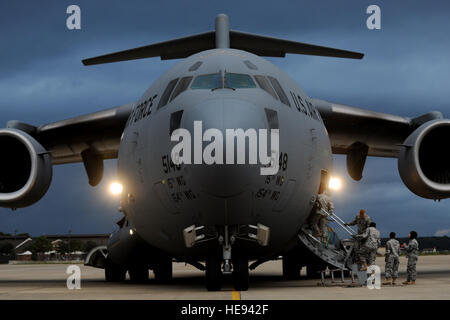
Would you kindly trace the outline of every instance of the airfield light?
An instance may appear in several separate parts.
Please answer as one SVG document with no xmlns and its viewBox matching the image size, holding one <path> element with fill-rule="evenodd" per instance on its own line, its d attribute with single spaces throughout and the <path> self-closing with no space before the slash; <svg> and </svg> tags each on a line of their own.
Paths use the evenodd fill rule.
<svg viewBox="0 0 450 320">
<path fill-rule="evenodd" d="M 123 185 L 117 182 L 114 182 L 110 184 L 109 189 L 111 193 L 111 194 L 116 195 L 120 195 L 122 193 L 123 189 Z"/>
<path fill-rule="evenodd" d="M 336 177 L 331 177 L 329 183 L 329 188 L 332 190 L 338 191 L 339 190 L 342 188 L 342 182 L 340 178 Z"/>
</svg>

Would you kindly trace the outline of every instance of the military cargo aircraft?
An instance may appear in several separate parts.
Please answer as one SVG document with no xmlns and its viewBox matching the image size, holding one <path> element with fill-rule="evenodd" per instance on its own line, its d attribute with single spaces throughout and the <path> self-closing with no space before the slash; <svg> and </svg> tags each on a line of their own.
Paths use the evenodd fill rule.
<svg viewBox="0 0 450 320">
<path fill-rule="evenodd" d="M 228 17 L 222 13 L 216 17 L 214 31 L 194 35 L 83 60 L 84 66 L 145 58 L 180 59 L 179 63 L 158 78 L 137 102 L 65 120 L 38 126 L 10 120 L 5 128 L 0 130 L 0 148 L 5 151 L 0 159 L 0 206 L 15 209 L 32 205 L 44 196 L 52 180 L 52 165 L 83 162 L 91 187 L 96 185 L 102 180 L 104 160 L 118 158 L 118 178 L 123 186 L 120 208 L 124 215 L 106 247 L 93 250 L 87 258 L 87 265 L 104 268 L 106 281 L 123 281 L 128 273 L 131 281 L 147 280 L 151 269 L 159 282 L 172 279 L 172 261 L 183 261 L 205 271 L 207 290 L 220 290 L 225 274 L 230 274 L 236 290 L 247 290 L 249 283 L 249 270 L 271 259 L 283 258 L 283 275 L 296 278 L 304 265 L 310 274 L 333 262 L 317 250 L 317 245 L 308 245 L 307 235 L 303 231 L 320 189 L 327 185 L 332 171 L 332 154 L 346 154 L 348 174 L 355 180 L 361 180 L 367 156 L 397 158 L 400 175 L 406 186 L 419 197 L 438 200 L 450 197 L 450 150 L 449 146 L 450 120 L 444 118 L 440 112 L 430 112 L 412 119 L 310 98 L 297 83 L 277 67 L 262 57 L 283 57 L 287 54 L 299 54 L 357 59 L 363 59 L 363 54 L 354 52 L 230 30 Z M 200 146 L 206 150 L 209 140 L 203 130 L 214 129 L 225 136 L 228 129 L 242 129 L 245 139 L 250 140 L 247 130 L 271 130 L 278 133 L 279 145 L 270 163 L 277 168 L 272 175 L 261 174 L 261 165 L 253 163 L 222 163 L 216 147 L 214 163 L 177 161 L 172 151 L 176 143 L 173 137 L 183 129 L 200 136 Z M 230 149 L 223 147 L 223 156 L 238 149 L 236 145 Z M 201 132 L 195 132 L 195 122 L 201 121 Z M 244 152 L 250 154 L 251 145 L 244 143 Z"/>
</svg>

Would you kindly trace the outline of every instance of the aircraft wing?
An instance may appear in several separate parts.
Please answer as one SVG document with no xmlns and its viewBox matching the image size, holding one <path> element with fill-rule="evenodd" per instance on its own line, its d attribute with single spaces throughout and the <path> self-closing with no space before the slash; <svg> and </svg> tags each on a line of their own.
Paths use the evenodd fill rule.
<svg viewBox="0 0 450 320">
<path fill-rule="evenodd" d="M 102 179 L 104 170 L 104 160 L 117 157 L 121 137 L 130 114 L 135 104 L 133 103 L 43 125 L 39 127 L 13 120 L 7 122 L 7 128 L 0 129 L 0 141 L 5 152 L 4 157 L 0 157 L 0 186 L 0 207 L 16 209 L 29 206 L 41 199 L 47 191 L 51 183 L 53 172 L 52 165 L 79 162 L 83 162 L 90 185 L 95 186 L 99 184 Z"/>
<path fill-rule="evenodd" d="M 362 172 L 365 162 L 367 156 L 386 157 L 397 158 L 400 151 L 406 139 L 420 126 L 428 121 L 444 118 L 440 112 L 431 112 L 416 118 L 410 118 L 384 113 L 376 112 L 359 108 L 329 102 L 317 99 L 312 99 L 314 104 L 319 111 L 323 119 L 330 139 L 333 154 L 343 154 L 347 155 L 347 167 L 350 175 L 356 180 L 362 179 Z"/>
<path fill-rule="evenodd" d="M 63 164 L 83 161 L 82 153 L 86 151 L 95 156 L 101 159 L 111 159 L 117 157 L 118 149 L 121 135 L 134 104 L 127 104 L 122 106 L 116 107 L 101 111 L 68 119 L 47 124 L 38 127 L 34 127 L 27 125 L 26 131 L 38 141 L 46 150 L 50 152 L 53 164 Z M 16 121 L 9 121 L 7 127 L 12 128 L 23 129 L 24 124 L 19 123 Z"/>
<path fill-rule="evenodd" d="M 340 104 L 332 103 L 323 100 L 313 99 L 315 105 L 319 111 L 323 119 L 330 138 L 333 153 L 338 154 L 348 154 L 356 144 L 365 144 L 368 148 L 368 156 L 387 157 L 397 157 L 399 151 L 406 138 L 417 128 L 422 124 L 431 120 L 444 118 L 440 112 L 431 112 L 416 118 L 411 118 L 372 111 Z"/>
</svg>

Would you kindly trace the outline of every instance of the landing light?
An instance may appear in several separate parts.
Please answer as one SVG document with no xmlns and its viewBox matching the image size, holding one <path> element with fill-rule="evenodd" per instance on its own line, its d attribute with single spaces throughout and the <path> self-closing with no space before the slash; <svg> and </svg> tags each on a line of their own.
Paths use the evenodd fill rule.
<svg viewBox="0 0 450 320">
<path fill-rule="evenodd" d="M 340 178 L 336 177 L 331 177 L 329 183 L 329 188 L 336 191 L 341 189 L 342 187 L 342 182 Z"/>
<path fill-rule="evenodd" d="M 117 182 L 114 182 L 110 184 L 109 188 L 110 192 L 114 195 L 120 195 L 122 193 L 123 189 L 123 185 Z"/>
</svg>

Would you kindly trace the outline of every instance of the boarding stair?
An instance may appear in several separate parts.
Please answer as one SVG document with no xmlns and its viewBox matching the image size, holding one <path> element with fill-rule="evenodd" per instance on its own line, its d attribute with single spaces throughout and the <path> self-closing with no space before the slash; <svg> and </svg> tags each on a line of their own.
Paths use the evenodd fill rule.
<svg viewBox="0 0 450 320">
<path fill-rule="evenodd" d="M 331 277 L 331 283 L 345 282 L 345 276 L 350 276 L 354 282 L 355 266 L 354 260 L 357 242 L 352 236 L 356 234 L 353 229 L 345 225 L 345 222 L 334 213 L 330 213 L 322 209 L 327 216 L 329 221 L 333 222 L 351 237 L 340 240 L 334 229 L 329 226 L 328 238 L 325 243 L 322 239 L 315 236 L 309 225 L 305 225 L 298 234 L 298 254 L 302 255 L 302 260 L 307 261 L 311 265 L 315 265 L 315 272 L 319 273 L 323 284 L 327 275 Z M 334 277 L 336 272 L 339 277 Z"/>
</svg>

